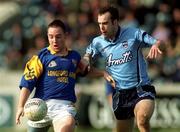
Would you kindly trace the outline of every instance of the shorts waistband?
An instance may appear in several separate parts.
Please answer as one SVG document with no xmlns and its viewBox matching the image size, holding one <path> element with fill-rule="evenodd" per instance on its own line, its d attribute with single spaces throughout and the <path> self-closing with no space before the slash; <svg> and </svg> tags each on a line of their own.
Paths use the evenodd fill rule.
<svg viewBox="0 0 180 132">
<path fill-rule="evenodd" d="M 153 85 L 144 85 L 140 86 L 137 86 L 126 89 L 117 89 L 117 91 L 125 93 L 130 91 L 134 91 L 143 90 L 148 88 L 152 86 Z"/>
<path fill-rule="evenodd" d="M 74 105 L 74 103 L 72 101 L 66 100 L 53 99 L 49 99 L 45 101 L 48 103 L 50 102 L 55 103 L 60 103 L 70 105 Z"/>
</svg>

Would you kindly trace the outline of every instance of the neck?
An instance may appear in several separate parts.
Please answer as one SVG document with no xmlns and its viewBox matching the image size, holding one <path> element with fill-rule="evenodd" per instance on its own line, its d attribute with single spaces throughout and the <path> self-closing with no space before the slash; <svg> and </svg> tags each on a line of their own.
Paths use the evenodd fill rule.
<svg viewBox="0 0 180 132">
<path fill-rule="evenodd" d="M 64 49 L 57 52 L 56 51 L 56 55 L 61 56 L 67 56 L 68 54 L 68 50 L 69 49 L 65 48 Z"/>
<path fill-rule="evenodd" d="M 119 26 L 118 28 L 117 26 L 117 28 L 115 28 L 113 32 L 112 31 L 112 35 L 108 38 L 113 41 L 116 39 L 116 35 L 118 31 Z"/>
</svg>

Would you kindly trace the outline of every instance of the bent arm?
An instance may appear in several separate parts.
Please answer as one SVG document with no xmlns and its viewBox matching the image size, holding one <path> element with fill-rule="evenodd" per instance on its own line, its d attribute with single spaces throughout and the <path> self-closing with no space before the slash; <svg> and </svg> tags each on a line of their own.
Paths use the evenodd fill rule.
<svg viewBox="0 0 180 132">
<path fill-rule="evenodd" d="M 104 79 L 108 81 L 109 83 L 110 81 L 110 83 L 114 88 L 116 84 L 115 85 L 115 80 L 113 78 L 107 71 L 98 69 L 90 65 L 91 63 L 90 64 L 92 57 L 91 59 L 91 55 L 87 53 L 86 53 L 83 58 L 84 59 L 88 62 L 89 66 L 88 68 L 89 68 L 88 76 L 91 77 L 104 77 Z"/>
<path fill-rule="evenodd" d="M 83 59 L 86 63 L 86 64 L 88 71 L 88 76 L 91 77 L 103 77 L 104 75 L 104 70 L 101 70 L 96 68 L 92 66 L 91 65 L 91 59 L 92 59 L 90 54 L 86 53 L 83 57 Z"/>
<path fill-rule="evenodd" d="M 90 71 L 88 73 L 88 77 L 104 77 L 104 72 L 106 71 L 98 69 L 94 67 L 91 67 Z"/>
<path fill-rule="evenodd" d="M 91 67 L 90 66 L 90 58 L 91 58 L 90 54 L 85 54 L 81 60 L 80 61 L 78 65 L 78 67 L 76 72 L 79 76 L 83 77 L 87 75 L 89 72 Z"/>
<path fill-rule="evenodd" d="M 87 75 L 90 69 L 89 64 L 88 60 L 87 62 L 84 58 L 82 58 L 79 63 L 78 66 L 76 73 L 79 75 L 77 76 L 83 77 Z"/>
</svg>

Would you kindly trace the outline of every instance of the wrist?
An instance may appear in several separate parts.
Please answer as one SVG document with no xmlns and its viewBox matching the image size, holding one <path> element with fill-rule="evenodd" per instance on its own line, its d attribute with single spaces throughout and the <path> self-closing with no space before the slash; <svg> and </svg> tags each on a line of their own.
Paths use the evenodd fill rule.
<svg viewBox="0 0 180 132">
<path fill-rule="evenodd" d="M 24 106 L 19 106 L 16 108 L 20 109 L 25 107 Z"/>
<path fill-rule="evenodd" d="M 158 47 L 161 45 L 161 40 L 157 40 L 156 44 L 154 45 Z"/>
</svg>

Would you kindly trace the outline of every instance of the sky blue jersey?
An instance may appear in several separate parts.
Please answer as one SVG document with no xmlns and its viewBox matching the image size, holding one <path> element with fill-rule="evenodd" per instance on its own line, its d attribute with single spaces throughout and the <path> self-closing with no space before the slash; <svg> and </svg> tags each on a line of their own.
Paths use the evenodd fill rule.
<svg viewBox="0 0 180 132">
<path fill-rule="evenodd" d="M 109 40 L 102 35 L 97 37 L 93 39 L 92 43 L 87 47 L 86 52 L 86 53 L 91 54 L 92 58 L 94 58 L 98 55 L 103 56 L 106 61 L 106 71 L 112 76 L 116 83 L 116 88 L 121 90 L 122 89 L 129 89 L 137 86 L 142 85 L 150 84 L 150 80 L 147 73 L 147 65 L 142 53 L 142 48 L 146 47 L 150 47 L 154 44 L 155 44 L 157 40 L 149 35 L 144 31 L 140 29 L 136 28 L 120 28 L 119 26 L 119 29 L 116 35 L 116 37 L 114 41 Z"/>
</svg>

